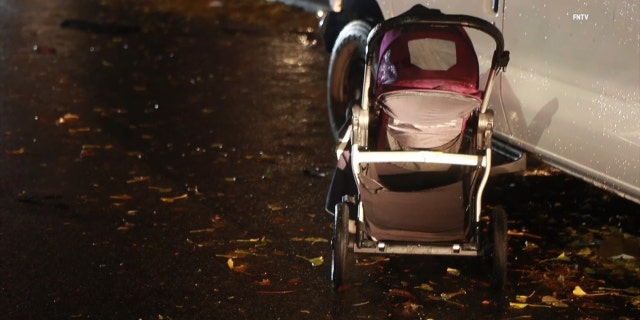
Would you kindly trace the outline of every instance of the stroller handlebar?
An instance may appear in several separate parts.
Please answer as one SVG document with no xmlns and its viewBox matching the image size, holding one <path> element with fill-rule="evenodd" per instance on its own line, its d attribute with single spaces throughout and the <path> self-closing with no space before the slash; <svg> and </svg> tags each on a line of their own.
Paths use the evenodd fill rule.
<svg viewBox="0 0 640 320">
<path fill-rule="evenodd" d="M 440 10 L 427 8 L 421 5 L 416 5 L 402 14 L 382 22 L 374 27 L 370 33 L 368 39 L 368 48 L 373 44 L 380 43 L 385 33 L 390 30 L 400 28 L 427 26 L 460 26 L 468 28 L 476 29 L 485 33 L 492 37 L 496 45 L 496 53 L 503 58 L 504 46 L 504 39 L 500 30 L 493 24 L 485 20 L 473 16 L 465 15 L 453 15 L 443 14 Z M 508 62 L 508 53 L 506 53 L 507 58 L 502 60 L 498 67 L 505 67 Z M 367 60 L 373 59 L 374 50 L 367 50 Z"/>
</svg>

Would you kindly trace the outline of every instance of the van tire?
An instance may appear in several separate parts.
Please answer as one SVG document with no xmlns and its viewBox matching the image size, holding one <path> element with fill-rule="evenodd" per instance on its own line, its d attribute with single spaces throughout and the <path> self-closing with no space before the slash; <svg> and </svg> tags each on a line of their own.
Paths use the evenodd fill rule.
<svg viewBox="0 0 640 320">
<path fill-rule="evenodd" d="M 351 107 L 354 103 L 358 103 L 361 99 L 364 71 L 367 38 L 372 27 L 367 23 L 361 20 L 357 20 L 349 23 L 342 29 L 337 38 L 330 57 L 327 81 L 327 104 L 331 131 L 336 141 L 340 138 L 347 126 L 347 109 Z"/>
</svg>

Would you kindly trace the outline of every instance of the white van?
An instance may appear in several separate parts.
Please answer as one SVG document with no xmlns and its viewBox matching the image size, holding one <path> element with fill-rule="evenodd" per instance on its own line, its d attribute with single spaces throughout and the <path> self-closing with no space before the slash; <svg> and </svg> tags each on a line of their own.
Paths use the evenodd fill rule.
<svg viewBox="0 0 640 320">
<path fill-rule="evenodd" d="M 511 60 L 506 72 L 501 75 L 492 93 L 490 108 L 495 111 L 496 137 L 510 145 L 534 154 L 553 166 L 640 204 L 640 2 L 619 0 L 603 1 L 564 0 L 560 1 L 490 0 L 338 0 L 330 2 L 333 10 L 322 22 L 325 43 L 331 52 L 328 82 L 328 100 L 330 119 L 334 132 L 340 130 L 346 107 L 360 96 L 363 56 L 368 30 L 379 21 L 401 14 L 416 4 L 440 10 L 444 13 L 473 15 L 493 23 L 502 30 L 505 40 L 505 48 L 511 52 Z M 481 72 L 488 67 L 491 51 L 484 50 L 489 40 L 469 31 L 481 61 Z"/>
</svg>

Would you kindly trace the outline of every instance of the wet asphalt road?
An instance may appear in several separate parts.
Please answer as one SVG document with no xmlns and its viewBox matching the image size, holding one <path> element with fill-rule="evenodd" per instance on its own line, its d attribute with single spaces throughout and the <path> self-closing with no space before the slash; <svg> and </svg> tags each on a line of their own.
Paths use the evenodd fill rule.
<svg viewBox="0 0 640 320">
<path fill-rule="evenodd" d="M 511 239 L 511 290 L 497 297 L 487 286 L 487 270 L 468 260 L 413 257 L 359 257 L 352 273 L 352 285 L 334 295 L 329 280 L 331 217 L 321 209 L 334 162 L 324 103 L 327 56 L 312 31 L 317 22 L 313 14 L 276 4 L 259 1 L 88 1 L 0 0 L 0 296 L 0 312 L 8 319 L 414 319 L 517 318 L 581 318 L 638 317 L 636 300 L 611 294 L 602 300 L 580 301 L 569 294 L 577 283 L 592 291 L 598 285 L 624 288 L 640 284 L 633 270 L 605 269 L 586 276 L 569 271 L 598 264 L 590 260 L 581 264 L 540 264 L 557 256 L 589 230 L 621 225 L 626 233 L 638 235 L 637 206 L 546 168 L 539 174 L 509 176 L 495 179 L 487 196 L 488 205 L 505 205 L 512 216 L 511 227 L 536 237 Z M 570 303 L 570 307 L 509 308 L 505 302 L 533 291 L 536 298 L 551 295 Z M 543 248 L 533 252 L 521 249 L 528 240 Z M 552 277 L 553 282 L 538 281 L 537 276 Z M 461 271 L 460 277 L 448 273 L 447 268 Z M 441 298 L 462 289 L 466 294 Z"/>
</svg>

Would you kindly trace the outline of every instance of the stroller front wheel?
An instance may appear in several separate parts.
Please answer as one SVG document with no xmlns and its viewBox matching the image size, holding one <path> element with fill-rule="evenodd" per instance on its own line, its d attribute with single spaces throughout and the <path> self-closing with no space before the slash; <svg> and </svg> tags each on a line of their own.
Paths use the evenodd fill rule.
<svg viewBox="0 0 640 320">
<path fill-rule="evenodd" d="M 498 290 L 502 290 L 507 282 L 507 268 L 508 234 L 507 215 L 505 211 L 501 206 L 492 211 L 491 220 L 492 226 L 493 248 L 492 256 L 493 260 L 493 287 Z"/>
<path fill-rule="evenodd" d="M 349 206 L 345 203 L 340 203 L 336 205 L 335 216 L 334 232 L 332 240 L 332 253 L 331 276 L 334 288 L 334 290 L 338 290 L 341 285 L 342 285 L 345 278 L 346 270 L 346 264 L 349 236 L 349 232 L 348 228 L 349 222 Z"/>
</svg>

